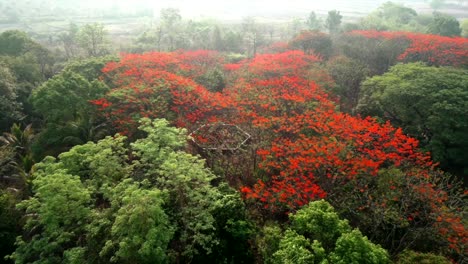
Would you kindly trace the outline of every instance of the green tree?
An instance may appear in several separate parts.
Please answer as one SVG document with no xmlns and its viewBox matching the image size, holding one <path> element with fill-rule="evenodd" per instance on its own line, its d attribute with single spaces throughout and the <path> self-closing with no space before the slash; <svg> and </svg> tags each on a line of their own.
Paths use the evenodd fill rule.
<svg viewBox="0 0 468 264">
<path fill-rule="evenodd" d="M 16 153 L 13 147 L 6 145 L 1 145 L 0 148 L 0 182 L 1 182 L 0 186 L 11 186 L 11 181 L 15 181 L 18 177 L 17 165 L 16 160 Z"/>
<path fill-rule="evenodd" d="M 306 24 L 309 30 L 320 30 L 322 27 L 322 23 L 321 19 L 319 19 L 314 11 L 311 11 L 308 17 L 307 16 Z"/>
<path fill-rule="evenodd" d="M 0 34 L 0 55 L 19 56 L 33 48 L 34 43 L 29 37 L 26 33 L 18 30 L 8 30 Z"/>
<path fill-rule="evenodd" d="M 428 33 L 441 35 L 444 36 L 460 36 L 461 33 L 460 24 L 456 18 L 452 16 L 440 13 L 441 12 L 434 12 L 433 14 L 433 18 L 431 22 L 428 26 Z"/>
<path fill-rule="evenodd" d="M 94 119 L 96 109 L 88 101 L 98 99 L 104 95 L 108 88 L 103 82 L 96 79 L 89 81 L 81 75 L 70 70 L 66 70 L 46 82 L 34 91 L 31 97 L 31 101 L 35 109 L 43 118 L 45 128 L 39 135 L 34 145 L 35 156 L 41 158 L 45 154 L 56 155 L 74 145 L 85 143 L 89 140 L 95 140 L 103 136 L 96 129 L 100 127 L 100 121 Z M 93 77 L 91 72 L 83 72 L 88 77 Z M 70 65 L 71 69 L 78 69 L 78 65 Z M 90 63 L 91 67 L 83 67 L 89 71 L 94 64 Z"/>
<path fill-rule="evenodd" d="M 468 38 L 468 19 L 464 19 L 461 24 L 460 26 L 462 31 L 461 34 L 462 37 Z"/>
<path fill-rule="evenodd" d="M 63 255 L 67 255 L 71 251 L 81 250 L 83 238 L 80 238 L 85 231 L 88 217 L 89 219 L 91 212 L 89 207 L 91 200 L 90 192 L 85 187 L 78 176 L 74 176 L 69 174 L 63 170 L 57 170 L 50 173 L 39 175 L 33 180 L 33 185 L 34 197 L 20 203 L 19 208 L 24 210 L 31 215 L 26 219 L 25 230 L 27 230 L 26 237 L 17 239 L 17 248 L 15 252 L 12 256 L 16 263 L 60 263 Z M 40 233 L 34 232 L 41 229 Z"/>
<path fill-rule="evenodd" d="M 229 253 L 214 260 L 224 262 L 232 258 L 238 251 L 219 246 L 220 241 L 229 244 L 236 240 L 245 242 L 249 232 L 242 217 L 230 215 L 244 210 L 239 197 L 210 183 L 217 178 L 204 166 L 204 161 L 183 151 L 187 137 L 185 130 L 169 127 L 167 121 L 142 119 L 142 137 L 130 145 L 123 136 L 108 137 L 96 143 L 88 142 L 59 155 L 58 159 L 49 156 L 35 166 L 32 184 L 34 195 L 19 206 L 28 213 L 24 235 L 17 239 L 17 251 L 11 256 L 16 262 L 49 263 L 163 263 L 168 262 L 187 263 L 194 259 L 207 259 L 216 250 Z"/>
<path fill-rule="evenodd" d="M 21 112 L 22 108 L 20 104 L 16 101 L 17 94 L 16 80 L 7 66 L 0 64 L 0 131 L 5 131 L 13 122 L 17 121 L 21 118 L 22 114 Z"/>
<path fill-rule="evenodd" d="M 363 29 L 385 30 L 406 31 L 424 31 L 424 24 L 421 23 L 420 17 L 414 9 L 407 7 L 403 5 L 391 2 L 387 2 L 382 4 L 378 9 L 362 19 L 359 24 Z"/>
<path fill-rule="evenodd" d="M 355 60 L 342 56 L 333 58 L 327 62 L 327 69 L 335 82 L 336 86 L 334 87 L 333 92 L 340 97 L 340 103 L 341 111 L 348 112 L 352 112 L 357 105 L 359 98 L 361 83 L 365 80 L 369 73 L 369 69 L 362 63 L 356 60 Z"/>
<path fill-rule="evenodd" d="M 258 47 L 262 44 L 264 40 L 262 35 L 260 31 L 260 26 L 255 20 L 253 17 L 245 17 L 242 22 L 242 29 L 245 45 L 247 48 L 247 55 L 250 57 L 255 57 L 257 52 Z"/>
<path fill-rule="evenodd" d="M 330 262 L 338 264 L 357 263 L 363 264 L 382 263 L 390 263 L 386 250 L 368 240 L 367 237 L 363 236 L 359 230 L 355 229 L 349 233 L 343 234 L 336 242 L 336 246 L 334 251 L 330 255 Z"/>
<path fill-rule="evenodd" d="M 20 224 L 22 215 L 20 211 L 15 208 L 17 203 L 20 198 L 16 190 L 12 190 L 0 189 L 0 258 L 2 261 L 2 263 L 11 263 L 3 259 L 4 257 L 14 252 L 15 250 L 15 245 L 14 245 L 16 237 L 21 233 L 21 229 Z M 2 162 L 3 147 L 0 147 L 0 173 L 2 173 L 4 168 Z"/>
<path fill-rule="evenodd" d="M 339 11 L 335 10 L 331 10 L 333 11 L 329 11 L 328 14 L 327 18 L 325 22 L 325 27 L 328 29 L 329 33 L 337 33 L 339 30 L 343 16 L 341 15 Z"/>
<path fill-rule="evenodd" d="M 423 148 L 431 152 L 434 160 L 440 162 L 442 168 L 460 175 L 467 175 L 468 169 L 466 162 L 468 157 L 466 152 L 468 141 L 468 123 L 466 117 L 468 113 L 468 72 L 464 69 L 456 69 L 448 67 L 430 67 L 420 63 L 412 63 L 408 64 L 399 64 L 391 68 L 389 72 L 381 76 L 376 76 L 365 81 L 361 88 L 362 94 L 357 110 L 364 115 L 371 115 L 390 120 L 395 126 L 402 127 L 405 132 L 420 140 Z"/>
<path fill-rule="evenodd" d="M 31 148 L 33 140 L 35 136 L 31 124 L 22 129 L 21 126 L 15 123 L 11 128 L 9 133 L 4 131 L 3 136 L 0 136 L 0 142 L 14 149 L 15 155 L 15 159 L 16 169 L 20 172 L 21 180 L 20 184 L 24 184 L 25 179 L 28 175 L 31 169 L 34 164 L 34 160 L 32 154 L 32 150 Z"/>
<path fill-rule="evenodd" d="M 235 32 L 235 31 L 230 30 L 228 31 L 227 31 L 225 37 L 224 35 L 225 46 L 224 48 L 226 52 L 241 53 L 242 49 L 242 44 L 243 40 L 242 36 L 239 32 Z"/>
<path fill-rule="evenodd" d="M 63 46 L 66 58 L 69 59 L 76 57 L 78 54 L 78 36 L 79 28 L 75 23 L 71 22 L 67 31 L 59 35 L 59 39 L 63 44 Z"/>
<path fill-rule="evenodd" d="M 295 48 L 298 48 L 302 50 L 307 54 L 314 53 L 318 55 L 321 55 L 324 59 L 328 59 L 332 54 L 333 50 L 332 41 L 329 35 L 327 34 L 316 31 L 302 31 L 302 32 L 295 37 L 295 38 L 290 41 L 290 45 Z"/>
<path fill-rule="evenodd" d="M 129 184 L 118 196 L 114 197 L 113 204 L 119 208 L 116 213 L 114 222 L 111 227 L 109 240 L 106 241 L 103 252 L 114 250 L 115 254 L 111 259 L 112 262 L 123 263 L 164 263 L 167 261 L 166 248 L 173 235 L 175 229 L 171 225 L 163 207 L 164 201 L 164 193 L 156 189 L 148 190 L 141 189 L 138 184 Z M 127 181 L 122 183 L 126 185 Z"/>
<path fill-rule="evenodd" d="M 137 168 L 143 171 L 143 177 L 152 180 L 157 188 L 169 192 L 168 205 L 170 209 L 169 214 L 177 228 L 176 241 L 181 250 L 175 253 L 175 259 L 188 261 L 201 250 L 211 253 L 211 248 L 219 242 L 214 236 L 215 226 L 215 220 L 212 214 L 214 202 L 221 196 L 218 190 L 212 187 L 210 182 L 216 178 L 205 166 L 204 161 L 182 151 L 176 151 L 186 145 L 186 130 L 168 127 L 168 120 L 157 120 L 153 122 L 144 118 L 141 129 L 149 135 L 145 138 L 137 140 L 132 146 L 135 154 L 140 158 L 140 162 L 136 164 Z"/>
<path fill-rule="evenodd" d="M 181 30 L 180 24 L 182 20 L 182 16 L 180 14 L 180 10 L 173 8 L 165 8 L 160 10 L 160 22 L 162 33 L 162 35 L 167 42 L 167 48 L 170 52 L 176 49 L 176 43 L 180 33 L 180 28 Z"/>
<path fill-rule="evenodd" d="M 369 75 L 372 76 L 378 74 L 382 74 L 388 71 L 389 68 L 398 62 L 398 57 L 406 50 L 410 43 L 411 42 L 404 38 L 398 38 L 386 40 L 372 39 L 360 36 L 353 36 L 349 34 L 342 34 L 339 40 L 333 42 L 337 45 L 337 49 L 342 51 L 343 55 L 359 62 L 366 66 L 369 70 Z"/>
<path fill-rule="evenodd" d="M 213 30 L 212 35 L 212 46 L 214 50 L 220 51 L 224 51 L 225 49 L 224 40 L 221 31 L 220 27 L 217 25 L 216 25 Z"/>
<path fill-rule="evenodd" d="M 53 69 L 54 59 L 49 51 L 31 39 L 26 33 L 15 30 L 3 32 L 0 36 L 0 74 L 3 84 L 0 84 L 3 88 L 0 94 L 0 109 L 5 115 L 10 116 L 9 120 L 0 123 L 0 130 L 4 130 L 12 125 L 12 122 L 18 122 L 20 117 L 26 123 L 33 121 L 32 107 L 28 101 L 31 91 L 47 78 L 52 75 Z M 5 86 L 10 86 L 10 91 L 5 91 Z M 16 117 L 10 115 L 16 111 Z M 3 119 L 2 114 L 0 114 L 0 119 Z M 9 75 L 12 74 L 13 80 Z M 13 108 L 17 110 L 12 112 Z M 10 85 L 5 84 L 10 82 Z"/>
<path fill-rule="evenodd" d="M 403 5 L 390 2 L 386 2 L 380 7 L 379 8 L 377 12 L 379 16 L 385 20 L 391 22 L 389 23 L 402 24 L 407 24 L 411 21 L 416 18 L 418 14 L 417 13 L 414 9 L 407 7 L 403 6 Z"/>
<path fill-rule="evenodd" d="M 273 255 L 267 258 L 267 262 L 276 263 L 344 263 L 390 263 L 388 253 L 378 245 L 372 243 L 355 228 L 353 231 L 346 220 L 341 220 L 332 206 L 325 201 L 321 200 L 312 202 L 295 213 L 290 215 L 291 225 L 285 232 L 284 235 L 279 242 L 278 249 Z"/>
<path fill-rule="evenodd" d="M 92 24 L 87 24 L 81 27 L 78 32 L 76 37 L 79 45 L 87 54 L 88 56 L 92 57 L 96 57 L 105 55 L 109 53 L 108 47 L 107 32 L 105 29 L 103 24 L 96 23 Z"/>
</svg>

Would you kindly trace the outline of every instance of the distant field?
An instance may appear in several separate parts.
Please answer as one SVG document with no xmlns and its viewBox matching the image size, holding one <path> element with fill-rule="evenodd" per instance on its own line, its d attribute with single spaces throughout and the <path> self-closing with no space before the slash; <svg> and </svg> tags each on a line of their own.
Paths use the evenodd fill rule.
<svg viewBox="0 0 468 264">
<path fill-rule="evenodd" d="M 219 1 L 211 1 L 210 6 L 205 2 L 179 0 L 163 1 L 158 2 L 160 7 L 164 7 L 164 3 L 180 9 L 184 19 L 201 19 L 211 17 L 226 23 L 237 23 L 247 16 L 255 16 L 261 21 L 278 23 L 291 21 L 292 18 L 305 18 L 312 10 L 321 16 L 325 16 L 328 11 L 334 9 L 339 10 L 344 17 L 344 22 L 353 22 L 366 15 L 388 0 L 331 0 L 327 1 L 307 0 L 291 0 L 282 5 L 274 4 L 265 0 L 244 0 L 223 2 Z M 26 17 L 18 16 L 19 23 L 0 23 L 0 32 L 11 29 L 17 29 L 25 31 L 41 42 L 47 41 L 58 33 L 65 31 L 71 21 L 79 25 L 96 22 L 104 24 L 114 40 L 125 42 L 142 32 L 154 22 L 152 17 L 148 16 L 136 17 L 109 18 L 105 16 L 98 16 L 99 12 L 88 12 L 86 16 L 74 16 L 67 14 L 53 16 L 45 14 Z M 440 11 L 454 16 L 459 19 L 468 18 L 468 5 L 455 7 L 450 5 Z M 427 1 L 421 0 L 403 1 L 406 6 L 413 8 L 420 13 L 429 13 L 433 12 Z M 152 12 L 158 15 L 157 9 Z M 456 1 L 448 1 L 454 4 Z"/>
</svg>

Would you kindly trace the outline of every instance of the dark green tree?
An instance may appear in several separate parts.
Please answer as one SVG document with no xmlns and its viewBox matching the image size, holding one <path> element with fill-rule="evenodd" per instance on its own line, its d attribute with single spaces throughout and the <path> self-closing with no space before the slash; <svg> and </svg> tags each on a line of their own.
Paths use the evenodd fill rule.
<svg viewBox="0 0 468 264">
<path fill-rule="evenodd" d="M 66 150 L 72 146 L 101 138 L 102 136 L 97 129 L 101 127 L 100 120 L 94 119 L 96 109 L 88 101 L 98 99 L 104 95 L 108 88 L 103 82 L 96 79 L 89 81 L 81 75 L 70 70 L 66 70 L 46 82 L 34 91 L 31 97 L 31 101 L 36 111 L 43 119 L 44 128 L 40 133 L 34 145 L 35 156 L 39 159 L 46 155 L 56 155 Z M 93 77 L 92 69 L 86 67 L 89 72 L 82 73 L 89 77 Z M 69 65 L 71 68 L 80 66 Z"/>
<path fill-rule="evenodd" d="M 342 56 L 340 57 L 336 57 L 329 60 L 326 67 L 335 82 L 336 85 L 332 92 L 340 97 L 340 106 L 342 111 L 350 113 L 357 105 L 359 98 L 361 84 L 369 74 L 369 69 L 362 62 Z"/>
<path fill-rule="evenodd" d="M 4 65 L 0 64 L 0 131 L 6 131 L 8 127 L 12 125 L 12 123 L 17 121 L 21 119 L 22 115 L 21 111 L 22 109 L 21 104 L 16 101 L 17 95 L 17 87 L 16 80 L 9 69 L 9 68 Z"/>
<path fill-rule="evenodd" d="M 335 10 L 331 10 L 333 11 L 329 11 L 328 14 L 327 18 L 325 22 L 325 26 L 329 32 L 330 34 L 338 32 L 342 21 L 343 16 L 341 15 L 339 11 Z"/>
<path fill-rule="evenodd" d="M 431 152 L 434 160 L 440 162 L 443 169 L 459 175 L 467 175 L 468 169 L 466 162 L 468 158 L 466 150 L 468 146 L 468 119 L 468 74 L 467 70 L 447 67 L 430 67 L 420 63 L 412 63 L 410 64 L 399 64 L 391 68 L 389 72 L 381 76 L 376 76 L 365 81 L 361 88 L 362 94 L 358 107 L 358 112 L 364 115 L 377 116 L 385 120 L 390 120 L 395 126 L 402 127 L 406 133 L 420 140 L 422 147 Z"/>
<path fill-rule="evenodd" d="M 460 24 L 456 18 L 455 17 L 438 12 L 434 12 L 432 20 L 428 26 L 428 28 L 427 32 L 432 34 L 436 34 L 444 36 L 460 36 L 461 32 Z"/>
</svg>

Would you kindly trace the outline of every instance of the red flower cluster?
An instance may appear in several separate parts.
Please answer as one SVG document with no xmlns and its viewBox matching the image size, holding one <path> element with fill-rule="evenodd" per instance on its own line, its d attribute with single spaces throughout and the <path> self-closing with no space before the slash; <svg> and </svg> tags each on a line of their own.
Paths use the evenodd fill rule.
<svg viewBox="0 0 468 264">
<path fill-rule="evenodd" d="M 382 125 L 372 118 L 355 117 L 335 111 L 336 107 L 325 91 L 309 78 L 309 71 L 320 59 L 313 55 L 307 55 L 300 51 L 289 51 L 278 54 L 263 54 L 236 64 L 223 64 L 223 59 L 215 52 L 204 51 L 192 52 L 178 52 L 171 53 L 148 53 L 139 55 L 125 54 L 118 63 L 110 63 L 102 70 L 113 82 L 113 88 L 104 98 L 92 101 L 120 132 L 130 134 L 136 130 L 138 118 L 144 117 L 169 119 L 176 125 L 193 129 L 202 124 L 212 123 L 221 121 L 237 125 L 250 135 L 251 158 L 232 160 L 261 160 L 260 173 L 253 179 L 241 180 L 241 191 L 246 199 L 261 205 L 262 210 L 273 212 L 287 212 L 296 210 L 311 201 L 333 195 L 344 185 L 355 184 L 356 191 L 364 196 L 368 190 L 367 184 L 359 184 L 360 179 L 377 177 L 379 170 L 395 167 L 419 182 L 424 182 L 429 176 L 434 167 L 427 153 L 417 151 L 418 142 L 387 123 Z M 467 233 L 460 221 L 448 211 L 441 210 L 448 195 L 431 185 L 413 184 L 410 189 L 421 198 L 427 199 L 431 209 L 431 217 L 440 217 L 440 221 L 435 224 L 446 236 L 453 248 L 460 251 L 466 243 Z M 231 81 L 221 93 L 214 93 L 193 81 L 213 67 L 225 70 Z M 416 210 L 410 210 L 402 218 L 412 222 L 419 217 Z M 423 35 L 408 33 L 407 37 L 414 39 L 412 46 L 416 47 L 416 43 L 423 43 Z M 402 197 L 395 195 L 377 205 L 384 208 L 387 203 L 398 202 Z M 376 33 L 370 37 L 385 37 L 398 35 L 398 33 Z M 396 184 L 391 184 L 390 191 L 402 192 Z M 409 48 L 405 54 L 405 58 L 415 53 Z M 365 210 L 367 205 L 361 205 L 356 211 Z M 352 32 L 366 36 L 369 32 Z"/>
<path fill-rule="evenodd" d="M 399 57 L 399 61 L 423 61 L 431 65 L 462 66 L 468 65 L 468 39 L 461 37 L 448 37 L 436 35 L 407 32 L 391 32 L 366 30 L 368 31 L 353 31 L 348 34 L 357 35 L 372 39 L 406 39 L 410 41 L 410 45 Z"/>
</svg>

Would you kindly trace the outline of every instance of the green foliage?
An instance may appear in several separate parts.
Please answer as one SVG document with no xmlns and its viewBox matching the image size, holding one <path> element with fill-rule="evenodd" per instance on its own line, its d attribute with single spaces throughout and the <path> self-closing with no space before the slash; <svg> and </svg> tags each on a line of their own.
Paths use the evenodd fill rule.
<svg viewBox="0 0 468 264">
<path fill-rule="evenodd" d="M 214 209 L 212 214 L 215 220 L 215 235 L 219 243 L 213 246 L 211 254 L 207 255 L 206 254 L 194 256 L 193 263 L 253 263 L 253 257 L 249 241 L 255 231 L 252 223 L 248 218 L 248 213 L 239 192 L 231 188 L 226 183 L 222 183 L 218 188 L 221 194 L 215 202 Z"/>
<path fill-rule="evenodd" d="M 329 11 L 328 14 L 327 18 L 325 22 L 325 26 L 331 34 L 332 33 L 337 33 L 341 24 L 341 21 L 343 17 L 340 13 L 340 12 L 336 10 L 331 10 L 333 11 Z"/>
<path fill-rule="evenodd" d="M 86 77 L 69 70 L 64 71 L 46 82 L 34 91 L 31 97 L 31 101 L 37 112 L 43 116 L 46 128 L 40 133 L 34 147 L 35 156 L 41 158 L 46 154 L 52 155 L 56 155 L 72 146 L 101 138 L 102 134 L 98 129 L 103 126 L 94 117 L 97 110 L 91 105 L 89 101 L 102 97 L 109 88 L 101 81 L 94 79 L 90 81 L 86 78 L 91 78 L 97 75 L 95 71 L 98 65 L 103 62 L 97 59 L 93 59 L 88 62 L 77 63 L 73 63 L 69 66 L 72 70 L 76 70 L 83 73 Z"/>
<path fill-rule="evenodd" d="M 382 16 L 384 19 L 388 20 L 392 20 L 399 24 L 406 24 L 408 23 L 417 16 L 417 14 L 415 10 L 404 6 L 399 4 L 397 4 L 390 2 L 386 2 L 377 10 L 378 14 Z"/>
<path fill-rule="evenodd" d="M 18 239 L 16 252 L 11 256 L 16 262 L 49 263 L 69 262 L 74 263 L 146 263 L 189 262 L 194 259 L 219 261 L 223 262 L 249 259 L 247 241 L 251 234 L 251 228 L 245 217 L 245 209 L 239 195 L 225 186 L 213 187 L 211 182 L 217 178 L 205 167 L 203 160 L 181 151 L 186 146 L 186 130 L 168 127 L 168 121 L 143 119 L 140 128 L 146 135 L 129 145 L 122 136 L 108 137 L 96 143 L 88 142 L 59 155 L 58 159 L 48 157 L 34 167 L 33 196 L 19 205 L 29 215 L 25 229 L 25 235 Z M 240 253 L 234 248 L 238 246 L 247 251 Z"/>
<path fill-rule="evenodd" d="M 21 112 L 22 108 L 20 103 L 16 102 L 17 94 L 16 80 L 9 69 L 4 65 L 0 64 L 0 131 L 4 131 L 14 122 L 20 119 L 22 115 Z"/>
<path fill-rule="evenodd" d="M 305 54 L 309 54 L 312 52 L 322 57 L 326 60 L 332 55 L 333 51 L 332 47 L 333 45 L 331 37 L 327 34 L 316 31 L 303 31 L 296 36 L 292 41 L 291 39 L 290 45 L 295 48 L 303 50 Z"/>
<path fill-rule="evenodd" d="M 401 31 L 401 30 L 408 31 L 417 31 L 421 32 L 425 30 L 425 26 L 419 18 L 417 12 L 413 9 L 400 4 L 395 3 L 391 2 L 386 2 L 375 11 L 365 17 L 360 21 L 360 25 L 362 29 L 388 30 Z"/>
<path fill-rule="evenodd" d="M 388 253 L 378 245 L 372 243 L 356 229 L 352 230 L 347 221 L 339 219 L 338 215 L 330 204 L 323 200 L 313 202 L 299 210 L 294 214 L 290 215 L 291 224 L 282 237 L 279 242 L 273 242 L 271 247 L 275 253 L 269 256 L 264 254 L 265 259 L 265 263 L 318 263 L 322 264 L 335 263 L 390 263 Z M 278 239 L 280 237 L 278 229 L 273 228 L 267 232 L 269 238 L 263 241 Z M 266 253 L 269 251 L 262 247 L 262 252 Z"/>
<path fill-rule="evenodd" d="M 456 18 L 455 17 L 444 14 L 438 12 L 434 12 L 433 14 L 433 18 L 431 22 L 428 26 L 428 33 L 441 35 L 444 36 L 460 36 L 461 33 L 460 24 Z"/>
<path fill-rule="evenodd" d="M 7 181 L 11 179 L 16 179 L 18 171 L 17 172 L 16 154 L 14 148 L 10 146 L 6 145 L 7 146 L 4 145 L 0 146 L 0 180 L 3 182 Z"/>
<path fill-rule="evenodd" d="M 0 34 L 0 55 L 19 56 L 29 49 L 30 49 L 33 44 L 32 40 L 31 40 L 26 33 L 18 30 L 8 30 Z"/>
<path fill-rule="evenodd" d="M 405 250 L 397 256 L 397 261 L 394 263 L 399 264 L 410 264 L 414 263 L 427 264 L 448 264 L 453 263 L 450 261 L 446 258 L 442 256 L 433 254 L 431 253 L 422 253 L 416 252 L 409 250 Z"/>
<path fill-rule="evenodd" d="M 16 236 L 20 235 L 20 228 L 19 224 L 21 217 L 20 211 L 16 210 L 15 206 L 18 199 L 14 193 L 4 189 L 0 189 L 0 261 L 7 255 L 11 254 L 15 249 L 14 245 Z M 0 146 L 0 162 L 2 162 L 2 149 Z M 3 164 L 0 163 L 0 174 L 3 169 Z"/>
<path fill-rule="evenodd" d="M 33 181 L 34 197 L 20 203 L 18 207 L 25 210 L 28 215 L 25 226 L 26 236 L 18 238 L 16 252 L 11 255 L 16 263 L 60 263 L 63 254 L 69 250 L 74 250 L 74 246 L 79 246 L 81 241 L 80 236 L 84 231 L 86 226 L 87 220 L 91 213 L 89 206 L 91 202 L 90 193 L 81 182 L 79 177 L 71 175 L 63 170 L 58 170 L 53 173 L 45 175 L 38 175 Z M 36 230 L 41 230 L 39 234 Z"/>
<path fill-rule="evenodd" d="M 78 44 L 85 51 L 89 57 L 96 57 L 105 55 L 109 53 L 108 47 L 107 32 L 105 29 L 103 24 L 96 23 L 92 24 L 87 24 L 80 28 L 76 36 Z"/>
<path fill-rule="evenodd" d="M 11 128 L 9 133 L 5 132 L 0 138 L 0 142 L 14 149 L 15 155 L 15 160 L 16 168 L 20 171 L 25 174 L 29 173 L 34 163 L 31 146 L 35 135 L 34 134 L 31 124 L 22 129 L 21 126 L 15 123 Z"/>
<path fill-rule="evenodd" d="M 158 48 L 159 51 L 161 47 L 159 42 L 163 41 L 166 45 L 165 46 L 171 51 L 175 50 L 178 39 L 181 35 L 180 33 L 181 27 L 180 23 L 183 17 L 180 14 L 180 10 L 173 8 L 163 8 L 160 12 L 161 23 L 160 21 L 161 32 L 160 37 L 158 35 L 158 41 L 159 43 Z"/>
<path fill-rule="evenodd" d="M 66 71 L 49 80 L 33 92 L 31 100 L 35 108 L 38 112 L 42 114 L 47 121 L 55 123 L 61 122 L 65 122 L 76 119 L 81 114 L 83 114 L 91 108 L 91 107 L 88 101 L 103 95 L 107 88 L 102 82 L 96 81 L 90 82 L 77 73 Z"/>
<path fill-rule="evenodd" d="M 468 38 L 468 19 L 464 19 L 461 24 L 460 27 L 462 31 L 461 34 L 462 37 Z"/>
<path fill-rule="evenodd" d="M 220 192 L 209 184 L 216 177 L 205 166 L 204 161 L 187 153 L 176 150 L 186 145 L 186 130 L 168 127 L 168 120 L 156 120 L 142 119 L 142 125 L 140 129 L 148 133 L 147 137 L 136 141 L 132 146 L 134 153 L 141 160 L 136 164 L 136 169 L 144 171 L 143 176 L 153 182 L 158 189 L 168 192 L 169 196 L 168 205 L 170 209 L 169 216 L 176 220 L 177 231 L 176 237 L 183 251 L 177 253 L 177 258 L 184 257 L 189 259 L 198 253 L 200 248 L 210 254 L 212 247 L 219 242 L 214 236 L 215 220 L 212 214 L 216 200 L 220 197 Z"/>
<path fill-rule="evenodd" d="M 14 122 L 27 119 L 25 122 L 32 122 L 32 108 L 28 101 L 28 98 L 32 90 L 46 78 L 52 75 L 54 59 L 49 51 L 35 42 L 23 32 L 19 31 L 5 31 L 0 36 L 0 113 L 0 122 L 1 120 L 0 130 L 4 130 Z M 5 86 L 9 86 L 9 92 L 3 91 Z"/>
<path fill-rule="evenodd" d="M 336 57 L 327 62 L 327 68 L 328 71 L 334 80 L 336 84 L 333 90 L 334 94 L 340 96 L 340 101 L 341 111 L 350 113 L 358 103 L 361 84 L 369 74 L 369 69 L 362 63 L 356 60 L 348 58 L 343 56 L 344 57 Z"/>
<path fill-rule="evenodd" d="M 398 60 L 398 56 L 404 52 L 410 43 L 408 40 L 401 38 L 397 38 L 389 40 L 381 40 L 371 39 L 360 36 L 342 35 L 340 40 L 334 42 L 345 56 L 358 62 L 366 66 L 369 70 L 368 74 L 371 76 L 387 72 L 390 67 L 396 64 Z"/>
<path fill-rule="evenodd" d="M 318 240 L 328 249 L 332 248 L 334 245 L 336 240 L 341 234 L 349 232 L 351 229 L 347 221 L 339 219 L 338 215 L 330 204 L 323 200 L 313 202 L 303 208 L 295 213 L 290 215 L 291 227 L 300 234 Z"/>
<path fill-rule="evenodd" d="M 160 191 L 156 189 L 150 190 L 143 190 L 136 184 L 131 184 L 116 199 L 119 203 L 114 222 L 112 226 L 110 238 L 106 243 L 103 251 L 108 251 L 116 247 L 115 256 L 111 258 L 111 262 L 124 263 L 164 263 L 167 261 L 166 254 L 166 248 L 173 235 L 174 231 L 162 206 L 164 202 L 164 194 Z"/>
<path fill-rule="evenodd" d="M 466 117 L 468 113 L 468 72 L 463 69 L 456 69 L 448 67 L 430 67 L 420 63 L 413 63 L 409 64 L 400 64 L 391 68 L 389 72 L 381 76 L 376 76 L 365 81 L 362 86 L 362 94 L 357 110 L 364 115 L 378 116 L 389 120 L 396 126 L 402 127 L 405 132 L 420 140 L 423 147 L 431 152 L 434 160 L 440 162 L 443 168 L 458 174 L 468 172 L 466 165 L 467 155 L 466 151 L 468 139 L 468 125 Z"/>
<path fill-rule="evenodd" d="M 79 29 L 77 25 L 72 22 L 69 25 L 69 26 L 67 31 L 62 33 L 58 36 L 60 40 L 63 44 L 65 55 L 68 59 L 70 59 L 77 56 L 78 54 L 77 40 L 77 36 Z"/>
<path fill-rule="evenodd" d="M 258 251 L 263 259 L 265 264 L 269 264 L 274 263 L 274 259 L 272 257 L 275 252 L 279 250 L 279 243 L 283 237 L 282 230 L 279 226 L 273 224 L 267 223 L 269 224 L 264 225 L 262 229 L 257 233 L 256 244 Z"/>
<path fill-rule="evenodd" d="M 83 60 L 75 60 L 68 63 L 65 67 L 63 71 L 66 72 L 70 72 L 81 75 L 85 79 L 90 82 L 97 80 L 101 77 L 102 73 L 101 71 L 107 63 L 115 61 L 119 61 L 117 57 L 110 55 L 109 56 L 99 57 L 94 57 Z"/>
<path fill-rule="evenodd" d="M 310 246 L 310 241 L 303 236 L 291 230 L 287 230 L 284 236 L 281 240 L 279 246 L 279 250 L 273 254 L 273 263 L 296 264 L 301 264 L 314 263 L 314 254 L 309 250 Z"/>
<path fill-rule="evenodd" d="M 306 24 L 309 30 L 320 30 L 322 27 L 322 23 L 321 19 L 319 19 L 314 11 L 311 11 L 308 17 L 307 16 Z"/>
<path fill-rule="evenodd" d="M 355 229 L 349 233 L 343 234 L 336 242 L 336 246 L 334 251 L 330 255 L 330 262 L 338 264 L 346 264 L 350 263 L 363 264 L 380 263 L 378 264 L 390 263 L 387 252 L 382 248 L 378 245 L 376 245 L 369 241 L 366 237 L 362 235 L 360 231 Z"/>
<path fill-rule="evenodd" d="M 195 81 L 200 84 L 202 85 L 209 90 L 213 92 L 222 92 L 226 85 L 224 74 L 220 69 L 216 69 L 209 70 L 204 74 L 198 77 Z"/>
</svg>

